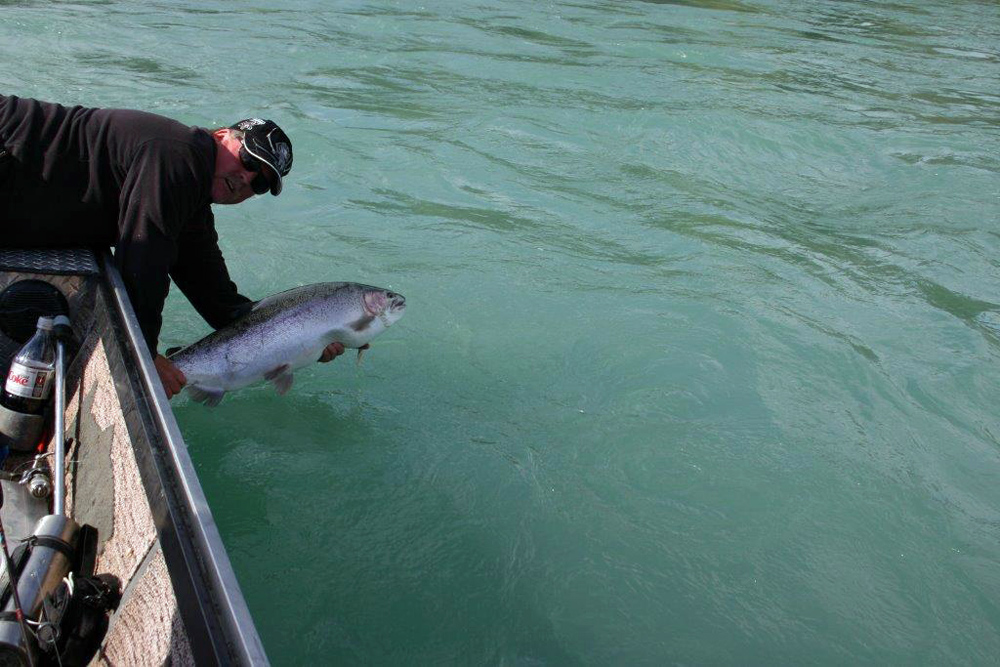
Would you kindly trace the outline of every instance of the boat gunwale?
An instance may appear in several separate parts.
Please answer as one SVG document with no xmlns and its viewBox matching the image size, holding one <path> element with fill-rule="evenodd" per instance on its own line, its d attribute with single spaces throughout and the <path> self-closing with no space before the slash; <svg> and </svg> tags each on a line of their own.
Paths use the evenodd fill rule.
<svg viewBox="0 0 1000 667">
<path fill-rule="evenodd" d="M 135 394 L 137 404 L 146 402 L 146 418 L 126 412 L 126 417 L 150 422 L 137 427 L 150 431 L 145 452 L 133 442 L 142 478 L 186 630 L 196 662 L 232 663 L 254 665 L 269 663 L 175 417 L 169 405 L 120 275 L 109 252 L 105 251 L 100 257 L 101 285 L 110 292 L 109 313 L 116 312 L 121 322 L 110 322 L 112 329 L 120 328 L 124 339 L 117 342 L 126 372 L 131 371 L 131 387 L 122 388 Z M 194 627 L 192 613 L 202 620 L 202 627 Z"/>
</svg>

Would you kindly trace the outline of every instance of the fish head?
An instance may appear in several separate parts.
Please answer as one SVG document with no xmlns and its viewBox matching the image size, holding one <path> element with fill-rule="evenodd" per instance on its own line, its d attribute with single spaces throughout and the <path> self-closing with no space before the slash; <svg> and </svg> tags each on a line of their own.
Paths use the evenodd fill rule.
<svg viewBox="0 0 1000 667">
<path fill-rule="evenodd" d="M 380 320 L 386 328 L 401 318 L 405 311 L 406 306 L 405 299 L 402 295 L 386 290 L 378 288 L 366 288 L 363 294 L 362 300 L 366 315 Z"/>
</svg>

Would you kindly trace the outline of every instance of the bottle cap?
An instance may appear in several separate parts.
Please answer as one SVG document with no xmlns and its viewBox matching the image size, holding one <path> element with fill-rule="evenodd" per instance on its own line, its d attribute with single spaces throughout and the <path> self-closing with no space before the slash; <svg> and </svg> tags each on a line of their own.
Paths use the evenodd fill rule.
<svg viewBox="0 0 1000 667">
<path fill-rule="evenodd" d="M 48 316 L 42 316 L 38 318 L 37 327 L 44 330 L 52 330 L 54 324 L 53 322 L 53 318 Z"/>
</svg>

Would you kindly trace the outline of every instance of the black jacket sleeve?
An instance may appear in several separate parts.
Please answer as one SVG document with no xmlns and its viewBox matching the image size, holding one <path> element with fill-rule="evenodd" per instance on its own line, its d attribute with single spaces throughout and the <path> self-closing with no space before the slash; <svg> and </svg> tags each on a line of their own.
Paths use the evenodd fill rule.
<svg viewBox="0 0 1000 667">
<path fill-rule="evenodd" d="M 214 227 L 214 218 L 210 207 L 206 207 L 203 215 L 184 226 L 178 238 L 178 256 L 169 274 L 200 315 L 215 329 L 223 327 L 240 315 L 248 311 L 252 304 L 251 300 L 239 294 L 229 275 L 224 258 L 218 245 L 218 236 Z"/>
<path fill-rule="evenodd" d="M 150 353 L 155 355 L 162 322 L 161 311 L 168 292 L 171 274 L 199 313 L 215 328 L 223 326 L 239 314 L 239 308 L 251 302 L 239 294 L 230 279 L 217 242 L 211 210 L 200 190 L 206 187 L 197 172 L 198 157 L 190 146 L 167 140 L 152 140 L 142 146 L 132 160 L 123 184 L 119 201 L 119 233 L 115 256 Z"/>
<path fill-rule="evenodd" d="M 169 287 L 168 272 L 177 255 L 175 238 L 184 219 L 193 213 L 181 193 L 190 190 L 191 179 L 182 161 L 169 157 L 169 149 L 152 140 L 144 145 L 133 158 L 124 179 L 119 198 L 119 234 L 115 249 L 115 261 L 120 271 L 150 353 L 156 355 L 158 337 L 162 322 L 161 312 Z"/>
</svg>

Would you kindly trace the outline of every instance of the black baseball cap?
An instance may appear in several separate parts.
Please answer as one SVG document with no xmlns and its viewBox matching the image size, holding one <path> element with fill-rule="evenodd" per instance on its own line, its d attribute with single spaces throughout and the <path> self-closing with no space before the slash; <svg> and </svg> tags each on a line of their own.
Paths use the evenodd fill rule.
<svg viewBox="0 0 1000 667">
<path fill-rule="evenodd" d="M 276 196 L 282 191 L 282 178 L 290 172 L 293 160 L 291 142 L 287 136 L 274 121 L 257 118 L 248 118 L 240 121 L 229 128 L 244 132 L 243 145 L 246 151 L 253 157 L 267 165 L 274 173 L 275 177 L 270 183 L 271 194 Z"/>
</svg>

